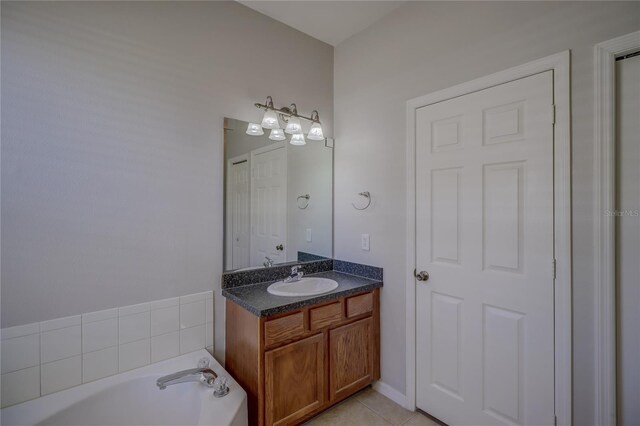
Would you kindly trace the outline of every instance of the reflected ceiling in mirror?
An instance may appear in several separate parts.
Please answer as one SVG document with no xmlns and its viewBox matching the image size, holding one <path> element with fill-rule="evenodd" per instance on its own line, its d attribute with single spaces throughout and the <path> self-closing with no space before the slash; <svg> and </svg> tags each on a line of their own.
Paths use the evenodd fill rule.
<svg viewBox="0 0 640 426">
<path fill-rule="evenodd" d="M 333 149 L 323 140 L 312 140 L 305 137 L 306 145 L 291 145 L 292 135 L 265 130 L 262 135 L 247 122 L 225 117 L 224 128 L 225 165 L 224 271 L 261 268 L 289 262 L 303 262 L 332 257 L 333 167 Z"/>
</svg>

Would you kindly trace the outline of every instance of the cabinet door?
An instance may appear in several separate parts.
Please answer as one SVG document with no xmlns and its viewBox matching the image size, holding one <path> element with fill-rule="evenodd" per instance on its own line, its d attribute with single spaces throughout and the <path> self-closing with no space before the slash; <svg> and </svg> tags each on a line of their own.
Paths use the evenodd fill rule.
<svg viewBox="0 0 640 426">
<path fill-rule="evenodd" d="M 372 382 L 373 362 L 373 318 L 367 318 L 338 328 L 330 330 L 330 394 L 331 400 L 338 399 L 353 393 Z"/>
<path fill-rule="evenodd" d="M 267 426 L 290 424 L 323 405 L 326 398 L 324 346 L 325 348 L 324 334 L 318 334 L 273 350 L 265 352 L 265 421 Z"/>
</svg>

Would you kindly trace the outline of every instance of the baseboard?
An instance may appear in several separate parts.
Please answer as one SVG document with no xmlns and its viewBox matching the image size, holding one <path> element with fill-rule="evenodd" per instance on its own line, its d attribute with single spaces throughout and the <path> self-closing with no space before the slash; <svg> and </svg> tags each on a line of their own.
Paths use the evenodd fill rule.
<svg viewBox="0 0 640 426">
<path fill-rule="evenodd" d="M 407 400 L 405 395 L 396 389 L 385 383 L 381 381 L 377 381 L 372 384 L 372 388 L 381 394 L 395 402 L 403 407 L 407 408 Z"/>
</svg>

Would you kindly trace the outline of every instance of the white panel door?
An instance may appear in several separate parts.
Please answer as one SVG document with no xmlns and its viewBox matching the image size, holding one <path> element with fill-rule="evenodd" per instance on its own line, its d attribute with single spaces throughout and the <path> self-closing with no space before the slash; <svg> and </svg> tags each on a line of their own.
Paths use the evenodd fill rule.
<svg viewBox="0 0 640 426">
<path fill-rule="evenodd" d="M 251 266 L 261 265 L 267 256 L 277 263 L 286 262 L 286 220 L 287 208 L 286 204 L 287 190 L 287 160 L 286 145 L 281 142 L 251 152 Z"/>
<path fill-rule="evenodd" d="M 227 193 L 227 230 L 230 248 L 227 251 L 227 264 L 226 269 L 235 269 L 244 268 L 250 266 L 250 216 L 249 193 L 250 182 L 249 177 L 249 163 L 245 154 L 244 159 L 235 161 L 233 159 L 229 161 L 227 173 L 228 178 Z"/>
<path fill-rule="evenodd" d="M 416 320 L 417 406 L 450 425 L 488 425 L 505 424 L 552 425 L 554 420 L 553 136 L 552 75 L 550 71 L 420 108 L 416 112 L 416 240 L 417 268 L 431 274 L 427 281 L 417 282 L 417 303 Z"/>
<path fill-rule="evenodd" d="M 622 60 L 616 62 L 617 110 L 617 197 L 616 208 L 620 215 L 616 219 L 616 244 L 618 341 L 617 348 L 618 366 L 617 370 L 618 414 L 618 426 L 640 425 L 640 329 L 640 261 L 640 172 L 640 55 Z"/>
</svg>

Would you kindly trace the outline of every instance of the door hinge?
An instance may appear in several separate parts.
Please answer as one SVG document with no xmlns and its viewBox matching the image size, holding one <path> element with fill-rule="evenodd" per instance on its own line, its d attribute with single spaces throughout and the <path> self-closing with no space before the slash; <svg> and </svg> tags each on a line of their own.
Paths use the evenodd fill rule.
<svg viewBox="0 0 640 426">
<path fill-rule="evenodd" d="M 553 124 L 553 126 L 556 122 L 556 108 L 555 104 L 552 104 L 551 107 L 551 113 L 550 111 L 551 117 L 551 124 Z"/>
<path fill-rule="evenodd" d="M 554 426 L 557 426 L 557 416 L 554 416 Z"/>
<path fill-rule="evenodd" d="M 552 262 L 552 266 L 553 278 L 556 279 L 557 273 L 557 262 L 555 258 L 554 258 Z"/>
</svg>

